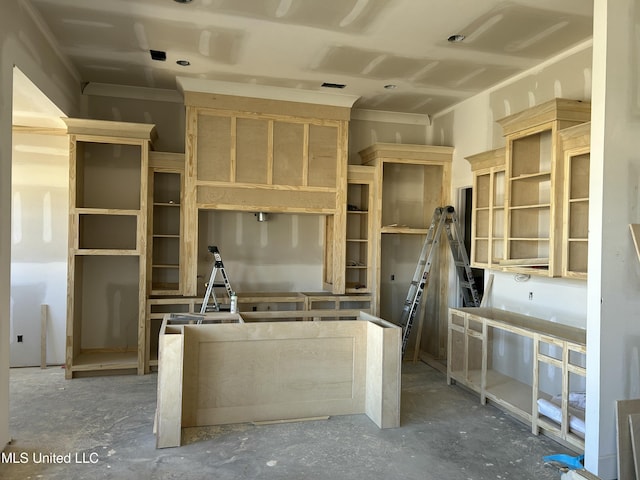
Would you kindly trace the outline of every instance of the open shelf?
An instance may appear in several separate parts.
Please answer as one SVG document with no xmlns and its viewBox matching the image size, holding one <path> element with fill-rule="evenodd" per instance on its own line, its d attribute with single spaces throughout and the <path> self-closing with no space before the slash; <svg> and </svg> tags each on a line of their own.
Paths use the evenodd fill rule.
<svg viewBox="0 0 640 480">
<path fill-rule="evenodd" d="M 94 351 L 82 352 L 74 358 L 72 369 L 73 372 L 111 370 L 137 369 L 138 363 L 138 355 L 135 349 L 130 351 Z"/>
<path fill-rule="evenodd" d="M 493 308 L 450 308 L 448 321 L 449 351 L 447 370 L 447 383 L 459 382 L 479 394 L 481 404 L 487 399 L 530 424 L 533 434 L 548 433 L 578 451 L 584 450 L 584 442 L 572 431 L 568 421 L 570 415 L 574 410 L 566 410 L 556 423 L 539 414 L 539 400 L 551 401 L 564 409 L 575 392 L 584 392 L 586 375 L 586 331 L 572 326 Z"/>
<path fill-rule="evenodd" d="M 147 255 L 144 239 L 147 233 L 148 179 L 148 156 L 155 133 L 155 125 L 96 120 L 65 118 L 70 141 L 70 215 L 68 268 L 67 331 L 65 377 L 69 379 L 78 374 L 96 374 L 108 370 L 143 372 L 142 354 L 144 346 L 143 334 L 147 279 Z"/>
</svg>

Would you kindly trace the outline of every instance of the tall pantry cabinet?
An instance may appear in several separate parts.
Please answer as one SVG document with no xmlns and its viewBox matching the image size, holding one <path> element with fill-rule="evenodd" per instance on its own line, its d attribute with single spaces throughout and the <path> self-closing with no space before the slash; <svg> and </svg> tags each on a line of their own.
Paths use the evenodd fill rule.
<svg viewBox="0 0 640 480">
<path fill-rule="evenodd" d="M 81 119 L 65 119 L 70 141 L 70 198 L 66 362 L 66 378 L 72 378 L 87 373 L 102 371 L 133 371 L 141 375 L 144 371 L 145 333 L 145 310 L 147 282 L 147 188 L 149 151 L 155 135 L 155 125 Z"/>
</svg>

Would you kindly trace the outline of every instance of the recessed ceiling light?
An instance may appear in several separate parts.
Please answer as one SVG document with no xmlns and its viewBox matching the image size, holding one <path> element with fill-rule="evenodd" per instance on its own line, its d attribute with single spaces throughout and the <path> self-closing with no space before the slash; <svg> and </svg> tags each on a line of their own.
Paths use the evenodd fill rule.
<svg viewBox="0 0 640 480">
<path fill-rule="evenodd" d="M 397 85 L 393 84 L 388 84 L 383 87 L 386 89 L 396 89 L 397 87 Z"/>
<path fill-rule="evenodd" d="M 187 60 L 180 60 L 176 61 L 176 63 L 181 66 L 189 66 L 190 64 L 191 63 Z"/>
<path fill-rule="evenodd" d="M 465 35 L 461 34 L 455 34 L 448 37 L 447 41 L 451 43 L 456 43 L 461 42 L 465 39 Z"/>
</svg>

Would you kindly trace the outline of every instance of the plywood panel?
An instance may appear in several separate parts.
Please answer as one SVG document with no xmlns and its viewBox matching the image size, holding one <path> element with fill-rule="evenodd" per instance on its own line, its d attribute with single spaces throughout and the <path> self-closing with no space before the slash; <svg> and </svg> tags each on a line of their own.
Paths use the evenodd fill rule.
<svg viewBox="0 0 640 480">
<path fill-rule="evenodd" d="M 108 143 L 81 143 L 81 148 L 77 149 L 78 156 L 77 160 L 77 183 L 80 187 L 77 191 L 77 196 L 73 205 L 76 207 L 93 208 L 129 209 L 134 210 L 140 208 L 141 170 L 141 147 L 137 145 L 116 145 Z"/>
<path fill-rule="evenodd" d="M 242 316 L 219 313 L 210 313 L 200 326 L 165 317 L 160 335 L 160 343 L 157 422 L 158 447 L 180 445 L 179 427 L 254 421 L 271 421 L 343 414 L 366 413 L 380 428 L 399 427 L 400 413 L 400 352 L 401 330 L 398 326 L 360 311 L 356 321 L 272 322 L 244 323 Z M 304 313 L 315 319 L 334 315 L 334 311 L 309 310 Z M 176 412 L 181 415 L 181 422 L 176 423 Z"/>
<path fill-rule="evenodd" d="M 358 321 L 336 322 L 304 322 L 228 324 L 185 327 L 185 373 L 184 384 L 185 400 L 183 418 L 183 426 L 205 425 L 306 417 L 330 414 L 346 414 L 364 411 L 365 379 L 365 336 L 366 322 Z"/>
<path fill-rule="evenodd" d="M 273 183 L 280 185 L 303 185 L 303 176 L 304 138 L 304 127 L 302 124 L 281 122 L 274 122 L 273 155 Z"/>
<path fill-rule="evenodd" d="M 309 150 L 308 185 L 317 186 L 335 187 L 336 183 L 338 150 L 338 129 L 330 126 L 324 126 L 310 125 L 309 130 Z"/>
<path fill-rule="evenodd" d="M 182 390 L 184 343 L 184 335 L 176 334 L 167 334 L 163 331 L 160 336 L 159 361 L 163 366 L 158 373 L 157 405 L 156 416 L 157 435 L 156 440 L 156 448 L 161 448 L 179 446 L 181 442 L 182 410 Z"/>
<path fill-rule="evenodd" d="M 232 144 L 232 123 L 230 117 L 216 116 L 203 113 L 197 113 L 197 178 L 200 180 L 232 181 L 231 174 L 232 148 L 235 148 L 235 144 Z"/>
<path fill-rule="evenodd" d="M 237 118 L 236 135 L 237 135 L 236 144 L 236 181 L 245 183 L 268 184 L 268 144 L 269 140 L 268 131 L 268 120 L 258 119 Z"/>
<path fill-rule="evenodd" d="M 253 211 L 269 211 L 315 213 L 334 213 L 336 208 L 336 193 L 332 191 L 308 191 L 302 190 L 258 189 L 254 188 L 199 186 L 197 190 L 197 203 L 199 207 L 205 208 Z"/>
<path fill-rule="evenodd" d="M 640 399 L 633 399 L 631 400 L 617 400 L 616 405 L 617 445 L 618 457 L 618 480 L 636 480 L 635 468 L 634 466 L 629 419 L 629 415 L 640 413 Z"/>
<path fill-rule="evenodd" d="M 395 428 L 400 426 L 401 354 L 401 328 L 389 328 L 391 324 L 384 322 L 377 322 L 374 316 L 361 314 L 361 317 L 370 320 L 367 324 L 367 329 L 366 414 L 381 428 Z"/>
</svg>

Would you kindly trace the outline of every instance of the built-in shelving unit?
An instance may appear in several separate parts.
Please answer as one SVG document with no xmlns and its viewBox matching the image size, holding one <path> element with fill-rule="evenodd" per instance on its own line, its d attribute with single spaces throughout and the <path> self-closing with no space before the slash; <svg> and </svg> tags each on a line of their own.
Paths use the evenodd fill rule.
<svg viewBox="0 0 640 480">
<path fill-rule="evenodd" d="M 180 273 L 183 244 L 182 238 L 183 224 L 182 206 L 183 190 L 184 154 L 163 152 L 151 152 L 150 156 L 149 179 L 150 200 L 149 205 L 149 223 L 150 295 L 181 295 Z"/>
<path fill-rule="evenodd" d="M 472 241 L 470 258 L 472 266 L 479 268 L 498 268 L 505 255 L 504 228 L 505 218 L 505 149 L 501 148 L 467 157 L 473 173 Z"/>
<path fill-rule="evenodd" d="M 506 141 L 506 184 L 505 197 L 506 201 L 505 258 L 499 264 L 514 271 L 550 276 L 560 276 L 562 264 L 562 213 L 564 177 L 563 156 L 559 133 L 562 129 L 590 121 L 590 103 L 556 98 L 550 101 L 497 121 L 503 128 Z"/>
<path fill-rule="evenodd" d="M 150 144 L 155 135 L 154 125 L 79 119 L 65 119 L 70 140 L 70 205 L 68 279 L 66 377 L 71 378 L 82 374 L 116 370 L 143 373 L 145 341 L 145 305 L 147 280 L 147 173 Z"/>
<path fill-rule="evenodd" d="M 347 176 L 347 212 L 346 243 L 345 293 L 370 293 L 373 287 L 374 247 L 373 219 L 371 210 L 374 205 L 375 177 L 375 169 L 369 166 L 349 165 Z"/>
<path fill-rule="evenodd" d="M 374 250 L 378 261 L 375 272 L 376 314 L 391 321 L 398 321 L 409 286 L 414 274 L 423 243 L 435 209 L 449 204 L 451 163 L 453 147 L 441 146 L 377 143 L 360 152 L 363 164 L 375 167 L 376 182 L 374 195 L 375 207 L 372 212 L 374 229 Z M 420 320 L 409 343 L 416 360 L 422 348 L 437 358 L 446 358 L 446 309 L 438 310 L 437 305 L 447 305 L 447 282 L 437 283 L 447 275 L 441 274 L 433 277 L 430 288 L 427 292 L 426 315 L 433 321 L 427 326 Z M 439 256 L 438 268 L 441 273 L 446 270 L 448 258 L 446 253 Z M 423 327 L 429 344 L 413 348 L 420 344 Z"/>
<path fill-rule="evenodd" d="M 530 425 L 534 434 L 545 433 L 578 451 L 584 451 L 584 406 L 572 408 L 573 398 L 584 394 L 586 374 L 586 330 L 493 308 L 450 308 L 448 325 L 449 337 L 449 355 L 447 367 L 447 380 L 449 384 L 455 381 L 478 393 L 482 404 L 489 400 Z"/>
<path fill-rule="evenodd" d="M 564 157 L 564 177 L 565 181 L 563 193 L 563 250 L 562 275 L 568 277 L 586 279 L 587 275 L 588 245 L 589 189 L 590 165 L 590 121 L 586 123 L 565 129 L 560 132 L 560 136 Z"/>
</svg>

